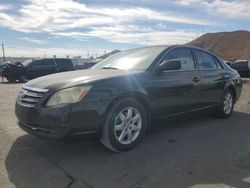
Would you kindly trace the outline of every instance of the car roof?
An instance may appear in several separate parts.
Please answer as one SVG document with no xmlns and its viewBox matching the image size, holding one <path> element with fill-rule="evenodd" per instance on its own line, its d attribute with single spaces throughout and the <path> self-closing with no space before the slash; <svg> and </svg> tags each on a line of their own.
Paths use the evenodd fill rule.
<svg viewBox="0 0 250 188">
<path fill-rule="evenodd" d="M 239 60 L 235 61 L 235 63 L 244 62 L 250 62 L 247 60 Z"/>
<path fill-rule="evenodd" d="M 33 58 L 35 59 L 31 59 L 34 60 L 72 60 L 68 58 Z"/>
<path fill-rule="evenodd" d="M 171 49 L 179 47 L 185 47 L 199 50 L 207 52 L 215 55 L 214 53 L 202 48 L 191 45 L 188 45 L 185 44 L 181 45 L 156 45 L 141 47 L 141 48 L 145 48 L 160 47 L 165 47 L 167 49 Z M 140 48 L 136 48 L 139 49 L 140 49 Z"/>
</svg>

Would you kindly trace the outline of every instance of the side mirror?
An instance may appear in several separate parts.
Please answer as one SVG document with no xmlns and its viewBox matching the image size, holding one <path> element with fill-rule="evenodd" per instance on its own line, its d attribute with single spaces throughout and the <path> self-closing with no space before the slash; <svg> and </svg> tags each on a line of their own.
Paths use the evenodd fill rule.
<svg viewBox="0 0 250 188">
<path fill-rule="evenodd" d="M 158 73 L 160 73 L 164 71 L 173 70 L 180 70 L 181 68 L 181 61 L 177 59 L 173 59 L 175 60 L 168 60 L 164 61 L 159 65 L 158 66 L 156 69 Z"/>
</svg>

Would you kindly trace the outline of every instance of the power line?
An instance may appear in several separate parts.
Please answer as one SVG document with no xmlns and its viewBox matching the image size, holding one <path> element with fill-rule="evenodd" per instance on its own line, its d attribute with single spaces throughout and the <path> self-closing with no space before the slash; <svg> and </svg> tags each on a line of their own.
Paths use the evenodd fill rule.
<svg viewBox="0 0 250 188">
<path fill-rule="evenodd" d="M 4 44 L 2 42 L 2 47 L 3 59 L 5 63 L 5 53 Z"/>
</svg>

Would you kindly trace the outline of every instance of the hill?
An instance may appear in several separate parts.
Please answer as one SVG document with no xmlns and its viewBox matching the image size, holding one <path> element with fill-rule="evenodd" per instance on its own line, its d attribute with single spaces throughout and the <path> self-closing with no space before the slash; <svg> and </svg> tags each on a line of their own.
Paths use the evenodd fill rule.
<svg viewBox="0 0 250 188">
<path fill-rule="evenodd" d="M 236 31 L 232 32 L 227 32 L 213 33 L 209 33 L 205 34 L 187 44 L 203 48 L 211 51 L 217 54 L 224 59 L 233 61 L 241 59 L 246 59 L 250 60 L 250 32 L 248 31 Z"/>
</svg>

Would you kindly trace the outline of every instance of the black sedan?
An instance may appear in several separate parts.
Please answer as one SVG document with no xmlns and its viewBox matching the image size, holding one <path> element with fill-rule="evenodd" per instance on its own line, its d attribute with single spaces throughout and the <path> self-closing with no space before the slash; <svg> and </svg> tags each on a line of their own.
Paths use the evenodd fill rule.
<svg viewBox="0 0 250 188">
<path fill-rule="evenodd" d="M 239 60 L 234 63 L 230 65 L 233 69 L 237 70 L 242 77 L 250 77 L 250 61 L 246 60 Z"/>
<path fill-rule="evenodd" d="M 96 133 L 100 136 L 101 142 L 108 148 L 114 151 L 124 151 L 133 148 L 144 136 L 152 118 L 164 118 L 168 117 L 205 109 L 212 109 L 217 117 L 227 118 L 231 115 L 235 103 L 240 95 L 242 87 L 242 82 L 238 73 L 225 64 L 219 57 L 207 51 L 189 46 L 155 46 L 128 50 L 118 53 L 104 60 L 88 70 L 84 70 L 64 73 L 60 73 L 39 78 L 31 81 L 24 85 L 17 98 L 15 110 L 19 126 L 28 133 L 38 136 L 48 138 L 63 138 L 70 135 L 74 135 Z"/>
</svg>

